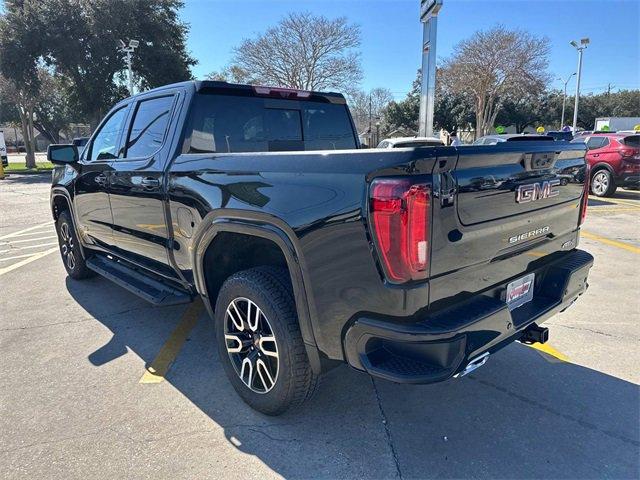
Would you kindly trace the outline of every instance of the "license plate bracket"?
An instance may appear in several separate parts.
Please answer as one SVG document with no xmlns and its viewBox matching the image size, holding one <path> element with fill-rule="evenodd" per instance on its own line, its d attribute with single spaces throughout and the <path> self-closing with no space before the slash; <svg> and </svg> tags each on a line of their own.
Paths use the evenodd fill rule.
<svg viewBox="0 0 640 480">
<path fill-rule="evenodd" d="M 534 291 L 535 279 L 535 273 L 531 273 L 509 283 L 506 290 L 506 302 L 510 311 L 515 309 L 532 300 Z"/>
</svg>

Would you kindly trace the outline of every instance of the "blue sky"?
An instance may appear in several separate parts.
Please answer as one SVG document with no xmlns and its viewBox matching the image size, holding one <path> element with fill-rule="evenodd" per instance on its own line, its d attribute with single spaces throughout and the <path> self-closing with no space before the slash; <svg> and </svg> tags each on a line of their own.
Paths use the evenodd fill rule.
<svg viewBox="0 0 640 480">
<path fill-rule="evenodd" d="M 610 83 L 613 90 L 640 88 L 640 0 L 445 0 L 438 22 L 438 57 L 446 57 L 451 53 L 456 43 L 480 29 L 486 29 L 500 23 L 509 28 L 524 29 L 535 35 L 548 37 L 550 48 L 549 69 L 554 77 L 566 77 L 576 70 L 577 54 L 568 41 L 588 36 L 592 40 L 584 56 L 582 92 L 603 92 Z M 364 73 L 363 90 L 380 86 L 388 87 L 397 98 L 402 98 L 410 88 L 420 61 L 422 29 L 418 20 L 419 0 L 261 0 L 186 0 L 186 7 L 181 11 L 182 18 L 191 25 L 188 46 L 199 63 L 193 71 L 198 78 L 229 63 L 232 50 L 242 39 L 263 31 L 289 12 L 307 11 L 332 17 L 345 16 L 352 22 L 360 25 L 362 33 L 361 57 Z M 555 79 L 552 86 L 560 88 L 563 83 Z M 568 88 L 572 92 L 575 87 L 573 81 Z"/>
</svg>

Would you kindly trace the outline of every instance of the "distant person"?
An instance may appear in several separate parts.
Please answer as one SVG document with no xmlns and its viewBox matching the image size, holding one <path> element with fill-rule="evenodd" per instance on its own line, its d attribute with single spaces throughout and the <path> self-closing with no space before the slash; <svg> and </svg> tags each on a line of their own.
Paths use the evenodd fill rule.
<svg viewBox="0 0 640 480">
<path fill-rule="evenodd" d="M 450 136 L 451 140 L 451 146 L 458 146 L 462 145 L 461 141 L 460 140 L 457 136 L 456 132 L 452 132 Z"/>
</svg>

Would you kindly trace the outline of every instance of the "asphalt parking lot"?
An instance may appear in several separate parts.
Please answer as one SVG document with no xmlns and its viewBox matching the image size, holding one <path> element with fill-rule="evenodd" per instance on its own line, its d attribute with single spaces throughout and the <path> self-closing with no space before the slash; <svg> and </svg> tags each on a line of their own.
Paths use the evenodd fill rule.
<svg viewBox="0 0 640 480">
<path fill-rule="evenodd" d="M 640 302 L 638 294 L 640 266 L 640 193 L 622 190 L 611 200 L 592 199 L 580 246 L 596 256 L 588 291 L 575 306 L 544 324 L 552 331 L 545 351 L 514 343 L 491 358 L 487 365 L 465 378 L 430 386 L 402 386 L 376 380 L 342 366 L 328 373 L 317 396 L 305 408 L 274 419 L 254 412 L 234 393 L 217 359 L 210 322 L 200 305 L 155 308 L 101 277 L 78 283 L 67 278 L 58 253 L 48 205 L 49 175 L 13 175 L 0 183 L 0 478 L 7 478 L 412 478 L 637 478 L 640 474 Z"/>
</svg>

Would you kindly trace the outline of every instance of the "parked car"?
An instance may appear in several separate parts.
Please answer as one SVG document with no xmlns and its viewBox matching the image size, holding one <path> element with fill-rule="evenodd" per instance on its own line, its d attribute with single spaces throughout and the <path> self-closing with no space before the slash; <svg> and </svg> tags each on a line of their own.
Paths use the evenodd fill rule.
<svg viewBox="0 0 640 480">
<path fill-rule="evenodd" d="M 402 148 L 436 146 L 444 146 L 444 144 L 439 137 L 399 137 L 395 138 L 391 138 L 383 140 L 378 144 L 377 148 Z"/>
<path fill-rule="evenodd" d="M 310 398 L 323 372 L 344 362 L 373 376 L 404 383 L 430 383 L 466 375 L 512 341 L 545 343 L 549 331 L 538 324 L 569 307 L 586 289 L 593 256 L 576 248 L 587 207 L 585 148 L 582 144 L 543 142 L 458 149 L 454 148 L 358 150 L 357 134 L 343 95 L 204 81 L 173 84 L 124 99 L 109 112 L 80 155 L 75 145 L 50 145 L 47 158 L 56 165 L 52 176 L 51 203 L 64 267 L 71 278 L 79 280 L 98 273 L 156 305 L 187 303 L 200 296 L 213 320 L 219 360 L 238 395 L 256 410 L 275 415 Z"/>
<path fill-rule="evenodd" d="M 571 141 L 573 138 L 573 134 L 569 131 L 550 131 L 545 134 L 548 136 L 553 137 L 554 140 L 559 141 Z"/>
<path fill-rule="evenodd" d="M 474 141 L 472 145 L 495 145 L 504 142 L 529 141 L 553 141 L 555 138 L 544 135 L 530 134 L 497 134 L 493 135 L 488 135 L 481 137 Z"/>
<path fill-rule="evenodd" d="M 0 162 L 1 160 L 3 166 L 6 167 L 8 166 L 8 157 L 7 150 L 5 142 L 4 134 L 2 130 L 0 130 Z"/>
<path fill-rule="evenodd" d="M 591 170 L 591 193 L 600 197 L 608 197 L 613 195 L 618 187 L 640 189 L 640 134 L 608 133 L 596 133 L 575 138 L 571 143 L 584 143 L 587 147 L 586 158 Z"/>
</svg>

